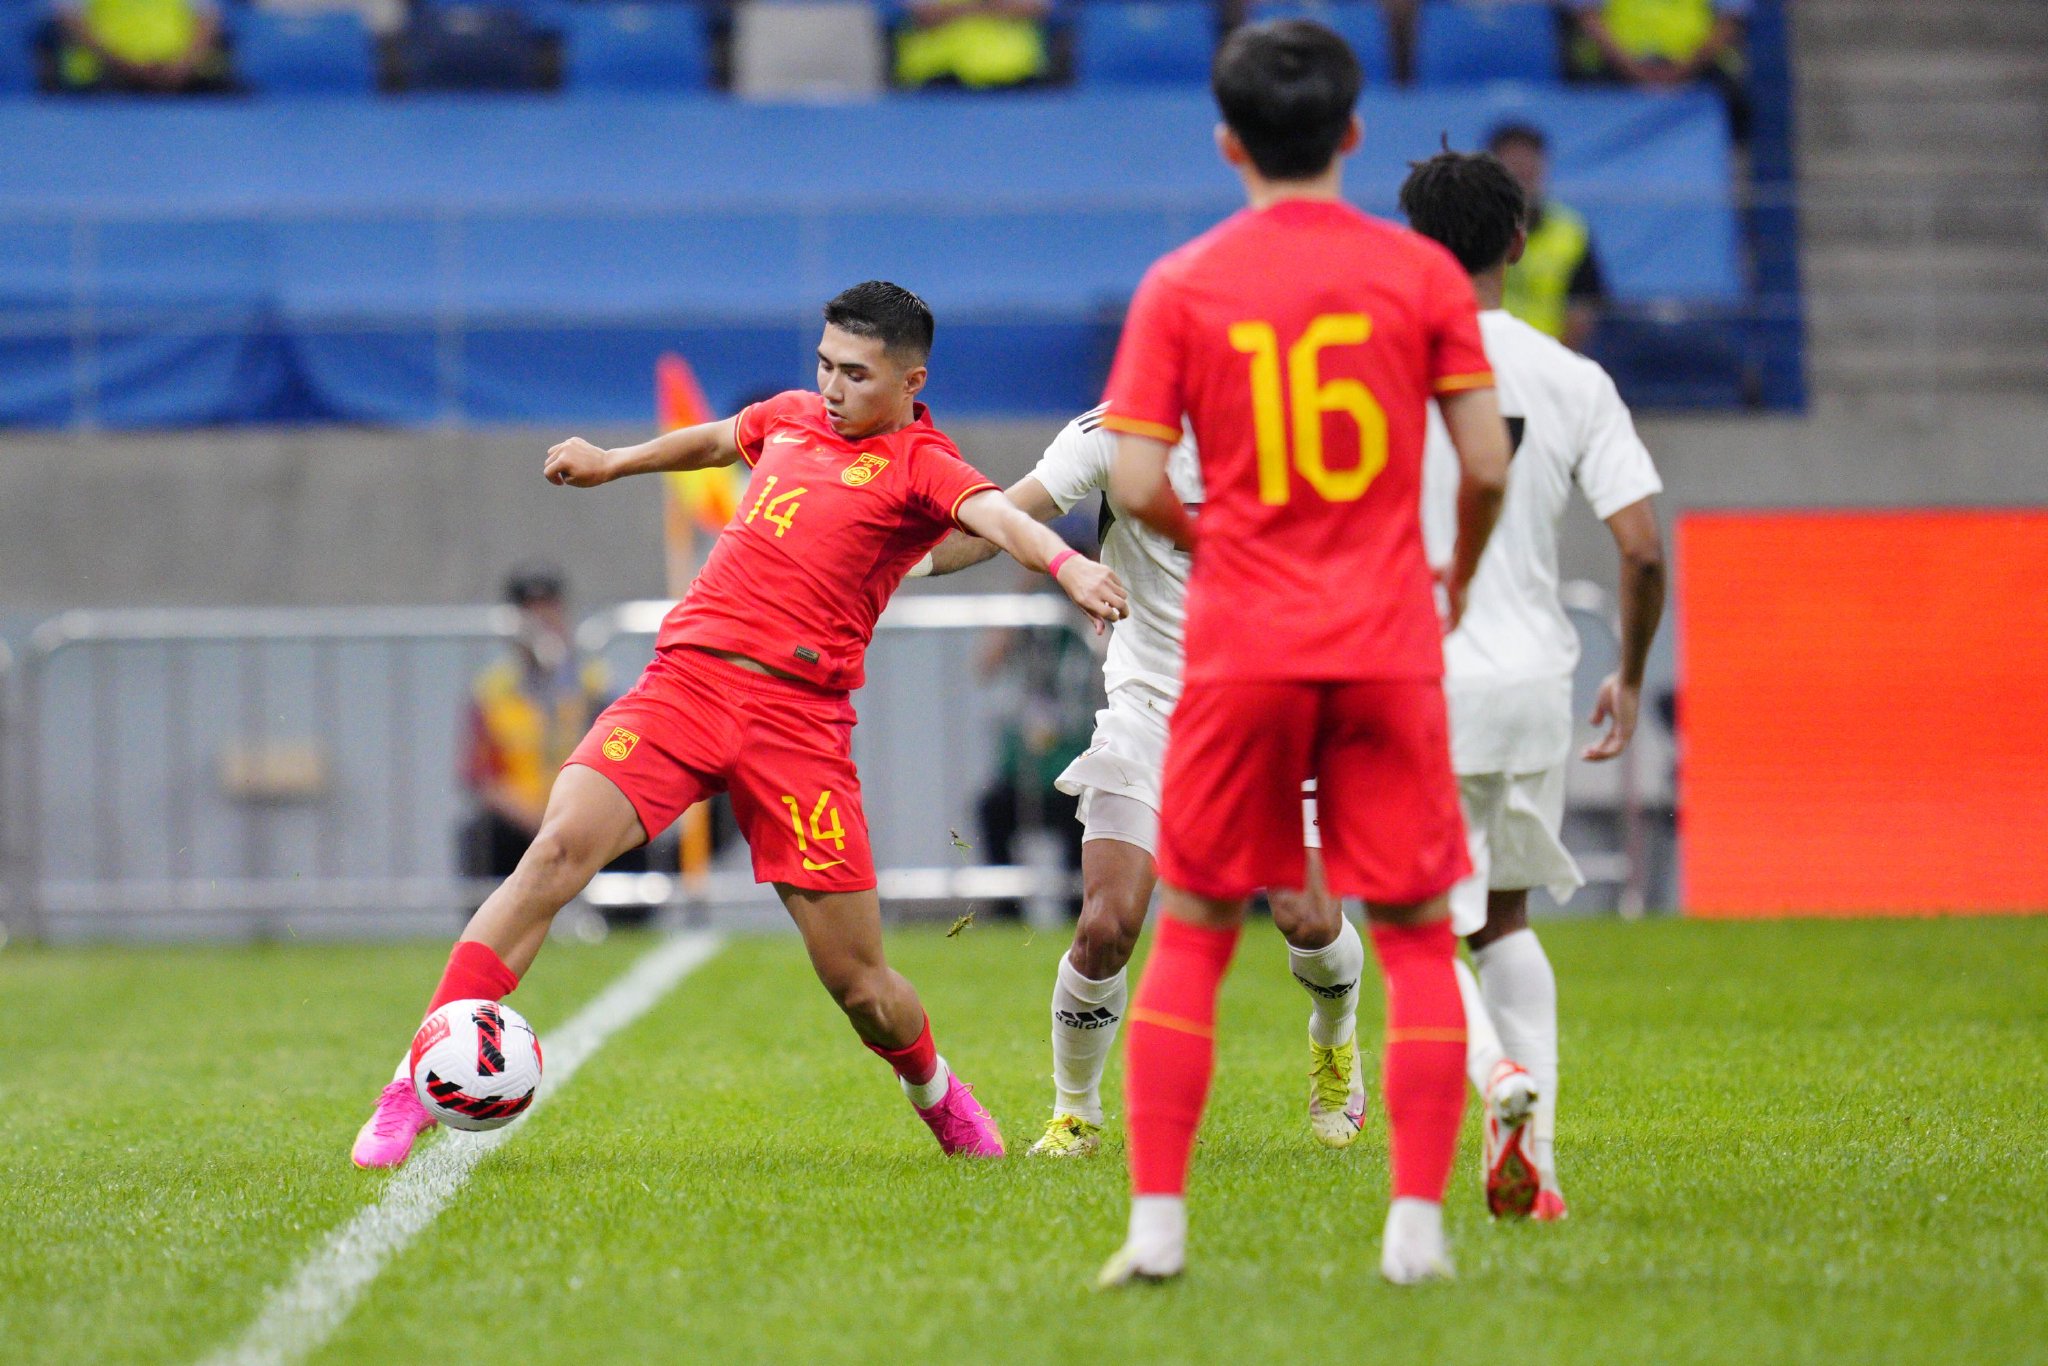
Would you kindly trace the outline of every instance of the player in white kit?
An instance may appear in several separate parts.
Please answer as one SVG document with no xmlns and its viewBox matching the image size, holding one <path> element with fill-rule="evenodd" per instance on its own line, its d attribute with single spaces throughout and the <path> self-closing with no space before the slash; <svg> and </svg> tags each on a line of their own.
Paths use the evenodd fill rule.
<svg viewBox="0 0 2048 1366">
<path fill-rule="evenodd" d="M 1012 502 L 1041 521 L 1061 515 L 1096 492 L 1103 492 L 1101 558 L 1128 588 L 1129 614 L 1113 628 L 1105 662 L 1106 707 L 1099 712 L 1091 745 L 1056 781 L 1062 791 L 1078 796 L 1083 832 L 1083 906 L 1072 945 L 1060 963 L 1052 1004 L 1055 1099 L 1052 1117 L 1030 1155 L 1082 1156 L 1099 1146 L 1102 1124 L 1100 1077 L 1128 1004 L 1125 968 L 1144 923 L 1154 888 L 1160 792 L 1169 717 L 1180 691 L 1186 586 L 1192 557 L 1135 519 L 1121 515 L 1106 495 L 1116 441 L 1096 409 L 1065 425 L 1032 472 L 1006 491 Z M 1356 929 L 1326 895 L 1298 894 L 1273 898 L 1274 922 L 1290 945 L 1290 969 L 1311 996 L 1309 1118 L 1316 1139 L 1331 1148 L 1347 1147 L 1361 1127 L 1366 1092 L 1354 1038 L 1357 988 L 1365 963 L 1364 944 Z M 913 573 L 949 573 L 991 557 L 996 548 L 976 538 L 954 535 Z M 1187 437 L 1170 452 L 1168 476 L 1178 497 L 1193 511 L 1202 501 L 1200 466 Z"/>
<path fill-rule="evenodd" d="M 1528 889 L 1543 886 L 1562 902 L 1584 881 L 1559 837 L 1572 732 L 1571 697 L 1580 643 L 1558 597 L 1559 528 L 1574 487 L 1610 529 L 1620 554 L 1621 667 L 1603 681 L 1592 721 L 1607 730 L 1582 756 L 1600 762 L 1622 754 L 1635 728 L 1645 661 L 1663 609 L 1664 564 L 1653 498 L 1662 484 L 1610 377 L 1601 367 L 1502 311 L 1503 275 L 1524 249 L 1524 201 L 1518 184 L 1493 157 L 1445 152 L 1415 166 L 1400 195 L 1412 227 L 1448 247 L 1474 278 L 1483 337 L 1514 446 L 1503 512 L 1472 580 L 1459 626 L 1444 641 L 1453 766 L 1459 780 L 1474 873 L 1450 894 L 1454 928 L 1470 946 L 1478 975 L 1458 964 L 1468 1020 L 1468 1073 L 1483 1095 L 1534 1093 L 1527 1104 L 1488 1105 L 1485 1148 L 1487 1201 L 1494 1214 L 1559 1220 L 1567 1214 L 1552 1156 L 1558 1075 L 1555 977 L 1527 918 Z M 1433 413 L 1424 474 L 1423 523 L 1433 563 L 1449 558 L 1457 460 Z"/>
</svg>

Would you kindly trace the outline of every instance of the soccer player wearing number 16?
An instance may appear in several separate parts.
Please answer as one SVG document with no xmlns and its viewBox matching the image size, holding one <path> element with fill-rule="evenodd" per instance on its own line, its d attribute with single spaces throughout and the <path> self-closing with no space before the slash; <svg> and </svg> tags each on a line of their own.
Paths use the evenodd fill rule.
<svg viewBox="0 0 2048 1366">
<path fill-rule="evenodd" d="M 1337 34 L 1308 21 L 1241 27 L 1219 49 L 1213 69 L 1221 152 L 1244 180 L 1250 207 L 1154 265 L 1134 297 L 1107 389 L 1105 425 L 1120 434 L 1110 489 L 1122 507 L 1195 552 L 1188 599 L 1183 692 L 1170 722 L 1161 817 L 1162 923 L 1128 1017 L 1126 1106 L 1134 1195 L 1128 1239 L 1100 1275 L 1103 1285 L 1175 1275 L 1184 1263 L 1186 1173 L 1212 1070 L 1216 999 L 1252 892 L 1305 887 L 1301 787 L 1317 779 L 1327 889 L 1364 901 L 1389 997 L 1384 1086 L 1391 1133 L 1394 1198 L 1382 1245 L 1381 1273 L 1400 1284 L 1451 1274 L 1440 1211 L 1463 1108 L 1465 1034 L 1446 893 L 1469 869 L 1448 745 L 1440 626 L 1417 516 L 1427 401 L 1435 394 L 1463 467 L 1458 541 L 1446 584 L 1455 616 L 1500 506 L 1509 445 L 1479 333 L 1474 288 L 1449 251 L 1408 230 L 1367 217 L 1341 200 L 1340 157 L 1358 145 L 1359 63 Z M 1198 535 L 1163 473 L 1185 413 L 1200 454 L 1206 498 Z"/>
<path fill-rule="evenodd" d="M 513 874 L 470 919 L 430 1004 L 507 995 L 536 957 L 554 916 L 604 864 L 662 831 L 691 805 L 716 791 L 729 791 L 760 881 L 773 882 L 802 935 L 815 970 L 863 1042 L 893 1067 L 914 1107 L 948 1153 L 1000 1157 L 1003 1143 L 992 1119 L 938 1054 L 916 990 L 883 959 L 876 878 L 850 745 L 855 717 L 847 695 L 863 681 L 865 652 L 880 612 L 908 570 L 955 526 L 995 543 L 1028 567 L 1051 573 L 1075 602 L 1102 624 L 1122 617 L 1125 595 L 1107 568 L 1074 554 L 965 462 L 915 399 L 925 381 L 934 319 L 920 298 L 893 284 L 871 280 L 827 303 L 814 393 L 786 392 L 719 421 L 681 429 L 635 447 L 607 451 L 575 438 L 551 448 L 543 472 L 553 483 L 582 488 L 630 475 L 748 463 L 754 471 L 746 494 L 687 596 L 663 623 L 654 659 L 633 689 L 600 716 L 556 780 L 539 833 Z M 429 1121 L 404 1064 L 358 1136 L 353 1159 L 363 1167 L 397 1166 Z"/>
</svg>

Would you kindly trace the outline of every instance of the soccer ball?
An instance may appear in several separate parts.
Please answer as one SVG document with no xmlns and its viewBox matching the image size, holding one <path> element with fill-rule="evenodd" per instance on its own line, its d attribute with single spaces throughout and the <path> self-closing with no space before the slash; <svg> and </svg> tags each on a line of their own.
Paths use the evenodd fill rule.
<svg viewBox="0 0 2048 1366">
<path fill-rule="evenodd" d="M 517 1012 L 501 1003 L 480 999 L 451 1001 L 429 1015 L 415 1036 L 409 1056 L 417 1098 L 432 1117 L 456 1129 L 476 1131 L 500 1128 L 527 1110 L 533 1102 L 542 1076 L 542 1053 L 535 1031 Z"/>
</svg>

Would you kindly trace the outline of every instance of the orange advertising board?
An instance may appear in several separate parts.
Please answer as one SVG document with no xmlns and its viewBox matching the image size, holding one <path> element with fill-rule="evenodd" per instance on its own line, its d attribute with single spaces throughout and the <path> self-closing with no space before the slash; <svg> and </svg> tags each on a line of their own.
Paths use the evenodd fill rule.
<svg viewBox="0 0 2048 1366">
<path fill-rule="evenodd" d="M 1909 914 L 2048 910 L 2048 511 L 1914 511 L 1817 513 L 1692 513 L 1679 521 L 1681 795 L 1684 908 L 1701 916 Z"/>
</svg>

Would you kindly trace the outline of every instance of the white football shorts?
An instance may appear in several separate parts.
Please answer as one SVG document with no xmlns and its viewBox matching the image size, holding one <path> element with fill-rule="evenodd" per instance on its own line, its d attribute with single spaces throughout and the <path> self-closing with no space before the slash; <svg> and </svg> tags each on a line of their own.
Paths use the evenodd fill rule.
<svg viewBox="0 0 2048 1366">
<path fill-rule="evenodd" d="M 1450 894 L 1453 928 L 1460 937 L 1479 932 L 1486 923 L 1488 890 L 1521 890 L 1543 886 L 1562 905 L 1585 880 L 1559 837 L 1564 807 L 1566 768 L 1561 765 L 1539 772 L 1523 774 L 1467 774 L 1458 778 L 1473 873 L 1454 887 Z"/>
<path fill-rule="evenodd" d="M 1078 815 L 1084 827 L 1083 841 L 1106 838 L 1131 843 L 1156 856 L 1161 784 L 1171 703 L 1143 687 L 1124 686 L 1109 694 L 1106 707 L 1098 711 L 1090 747 L 1061 773 L 1055 784 L 1060 791 L 1079 797 Z M 1100 802 L 1098 795 L 1116 799 Z"/>
</svg>

